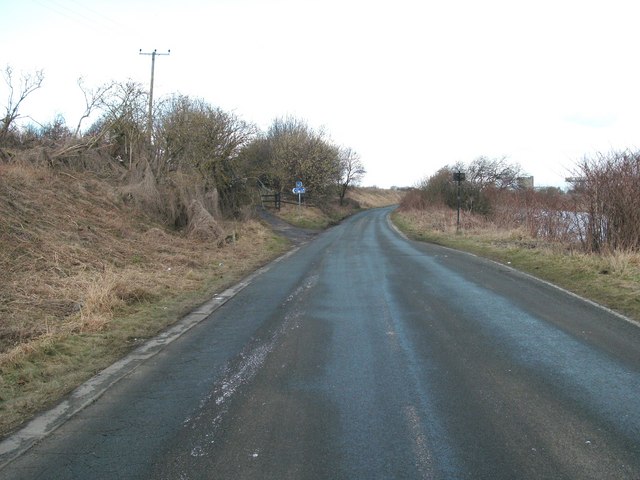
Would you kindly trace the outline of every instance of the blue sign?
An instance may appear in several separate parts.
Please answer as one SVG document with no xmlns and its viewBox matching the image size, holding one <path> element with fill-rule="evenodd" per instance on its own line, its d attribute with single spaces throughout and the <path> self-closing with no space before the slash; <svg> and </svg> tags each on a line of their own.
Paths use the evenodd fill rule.
<svg viewBox="0 0 640 480">
<path fill-rule="evenodd" d="M 297 187 L 292 190 L 292 192 L 295 194 L 304 194 L 306 191 L 307 190 L 303 187 Z"/>
<path fill-rule="evenodd" d="M 303 188 L 303 184 L 302 181 L 296 181 L 296 188 Z"/>
</svg>

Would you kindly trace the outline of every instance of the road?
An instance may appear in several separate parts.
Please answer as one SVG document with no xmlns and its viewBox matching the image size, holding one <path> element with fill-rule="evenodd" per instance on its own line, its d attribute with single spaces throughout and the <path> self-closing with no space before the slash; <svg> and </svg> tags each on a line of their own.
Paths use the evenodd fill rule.
<svg viewBox="0 0 640 480">
<path fill-rule="evenodd" d="M 640 479 L 640 327 L 549 285 L 492 262 L 436 246 L 407 241 L 388 225 L 388 209 L 364 212 L 327 231 L 265 271 L 218 310 L 112 386 L 105 394 L 1 471 L 0 478 L 28 479 L 513 479 Z"/>
</svg>

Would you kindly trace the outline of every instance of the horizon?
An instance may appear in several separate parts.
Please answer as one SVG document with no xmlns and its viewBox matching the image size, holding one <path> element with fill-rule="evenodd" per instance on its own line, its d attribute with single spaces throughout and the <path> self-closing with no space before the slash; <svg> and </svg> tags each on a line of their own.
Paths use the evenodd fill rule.
<svg viewBox="0 0 640 480">
<path fill-rule="evenodd" d="M 138 51 L 172 52 L 155 60 L 154 99 L 177 93 L 202 99 L 266 130 L 274 119 L 291 115 L 308 123 L 314 129 L 324 129 L 335 143 L 358 151 L 368 172 L 362 184 L 382 187 L 413 186 L 448 164 L 468 163 L 480 156 L 506 157 L 534 177 L 535 185 L 563 187 L 580 159 L 615 150 L 635 149 L 640 122 L 635 113 L 640 104 L 634 81 L 640 67 L 634 64 L 633 4 L 616 0 L 605 5 L 573 1 L 515 5 L 511 2 L 492 0 L 479 5 L 469 0 L 441 4 L 410 0 L 390 1 L 244 0 L 186 0 L 176 7 L 169 1 L 129 1 L 32 0 L 23 2 L 0 2 L 0 47 L 5 54 L 3 65 L 11 65 L 16 73 L 44 69 L 45 79 L 42 89 L 27 99 L 21 111 L 43 124 L 52 121 L 58 113 L 72 126 L 80 116 L 84 101 L 76 82 L 81 75 L 92 88 L 108 81 L 134 81 L 148 88 L 151 62 Z M 0 99 L 7 98 L 6 84 L 0 83 Z"/>
</svg>

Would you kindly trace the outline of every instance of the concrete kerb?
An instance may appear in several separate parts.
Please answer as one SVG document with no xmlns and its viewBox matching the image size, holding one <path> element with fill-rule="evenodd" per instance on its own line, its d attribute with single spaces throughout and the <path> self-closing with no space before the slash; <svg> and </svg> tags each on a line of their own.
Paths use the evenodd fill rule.
<svg viewBox="0 0 640 480">
<path fill-rule="evenodd" d="M 65 399 L 53 408 L 36 416 L 21 429 L 0 442 L 0 470 L 52 433 L 65 422 L 101 397 L 110 387 L 130 373 L 143 363 L 205 319 L 250 284 L 253 280 L 267 271 L 275 264 L 291 256 L 299 250 L 300 246 L 296 246 L 286 253 L 246 277 L 237 284 L 214 296 L 210 300 L 196 308 L 171 327 L 152 339 L 149 340 L 126 356 L 105 369 L 78 387 Z"/>
</svg>

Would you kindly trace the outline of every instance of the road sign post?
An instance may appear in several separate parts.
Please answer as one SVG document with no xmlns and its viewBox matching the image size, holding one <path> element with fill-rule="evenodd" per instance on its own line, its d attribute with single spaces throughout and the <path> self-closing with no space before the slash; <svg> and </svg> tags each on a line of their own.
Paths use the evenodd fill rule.
<svg viewBox="0 0 640 480">
<path fill-rule="evenodd" d="M 305 193 L 307 191 L 306 190 L 301 181 L 296 181 L 296 187 L 292 189 L 293 194 L 297 194 L 298 196 L 298 206 L 301 206 L 301 195 Z"/>
<path fill-rule="evenodd" d="M 466 176 L 464 172 L 458 171 L 453 173 L 453 180 L 457 182 L 457 224 L 456 233 L 459 233 L 460 227 L 460 205 L 461 201 L 460 192 L 460 186 L 461 182 L 465 181 Z"/>
</svg>

